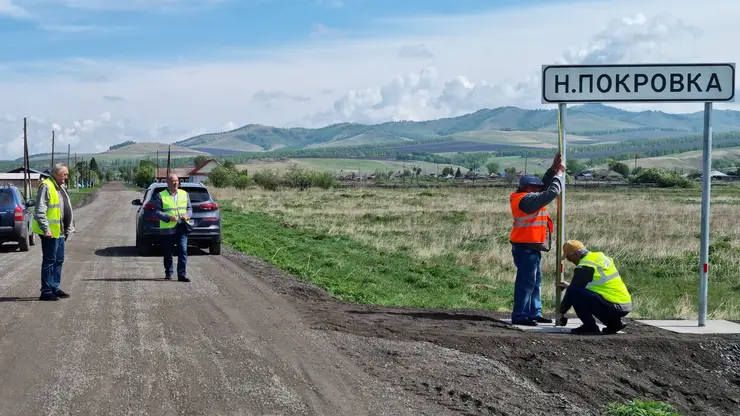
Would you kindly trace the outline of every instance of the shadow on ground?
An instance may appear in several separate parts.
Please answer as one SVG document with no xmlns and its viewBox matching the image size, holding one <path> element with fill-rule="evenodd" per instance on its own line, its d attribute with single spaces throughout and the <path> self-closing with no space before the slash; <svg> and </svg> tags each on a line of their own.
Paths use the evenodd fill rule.
<svg viewBox="0 0 740 416">
<path fill-rule="evenodd" d="M 0 303 L 7 302 L 22 302 L 35 301 L 39 301 L 39 297 L 35 297 L 0 297 Z"/>
<path fill-rule="evenodd" d="M 138 254 L 135 246 L 114 246 L 96 250 L 95 255 L 103 257 L 161 257 L 163 252 L 158 248 L 151 252 L 151 254 L 147 256 L 143 256 Z M 198 256 L 208 254 L 203 250 L 196 247 L 188 247 L 188 255 Z M 177 256 L 177 250 L 175 249 L 172 256 Z"/>
<path fill-rule="evenodd" d="M 133 278 L 98 278 L 80 279 L 83 281 L 88 281 L 109 282 L 135 282 L 139 281 L 152 282 L 168 282 L 162 278 L 137 278 L 131 277 Z M 177 281 L 176 278 L 171 281 Z"/>
<path fill-rule="evenodd" d="M 395 312 L 385 311 L 355 310 L 348 310 L 344 312 L 355 314 L 376 314 L 387 315 L 406 316 L 416 318 L 437 320 L 446 321 L 453 321 L 457 320 L 464 321 L 482 321 L 493 322 L 502 324 L 506 324 L 504 321 L 491 317 L 479 315 L 436 312 Z"/>
</svg>

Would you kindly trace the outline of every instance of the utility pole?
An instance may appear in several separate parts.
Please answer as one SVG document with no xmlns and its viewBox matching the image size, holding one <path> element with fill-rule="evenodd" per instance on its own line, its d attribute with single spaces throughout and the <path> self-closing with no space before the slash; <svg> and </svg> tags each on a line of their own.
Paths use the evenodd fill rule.
<svg viewBox="0 0 740 416">
<path fill-rule="evenodd" d="M 31 191 L 30 174 L 29 170 L 30 168 L 30 164 L 28 152 L 27 129 L 27 120 L 24 116 L 24 127 L 23 131 L 24 143 L 24 191 L 26 200 L 29 200 Z"/>
<path fill-rule="evenodd" d="M 69 143 L 68 146 L 67 159 L 67 163 L 68 171 L 71 167 L 70 166 L 70 149 L 71 145 Z M 67 188 L 69 189 L 70 178 L 68 178 L 67 181 Z"/>
<path fill-rule="evenodd" d="M 525 166 L 524 173 L 527 174 L 528 160 L 528 155 L 525 155 Z"/>
<path fill-rule="evenodd" d="M 51 165 L 50 170 L 52 170 L 54 166 L 54 160 L 55 142 L 55 132 L 56 131 L 52 130 L 52 146 L 51 161 Z"/>
<path fill-rule="evenodd" d="M 637 165 L 637 154 L 635 154 L 634 166 L 634 170 L 636 173 Z"/>
<path fill-rule="evenodd" d="M 167 166 L 167 176 L 168 178 L 170 174 L 171 164 L 171 146 L 172 145 L 168 146 Z"/>
</svg>

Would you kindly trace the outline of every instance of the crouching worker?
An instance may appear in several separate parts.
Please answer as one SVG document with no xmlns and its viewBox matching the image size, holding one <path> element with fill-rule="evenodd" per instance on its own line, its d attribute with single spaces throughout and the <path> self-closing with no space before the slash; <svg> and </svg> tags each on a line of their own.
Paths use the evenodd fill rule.
<svg viewBox="0 0 740 416">
<path fill-rule="evenodd" d="M 564 327 L 567 322 L 565 315 L 572 306 L 583 325 L 573 329 L 570 333 L 587 335 L 600 334 L 615 334 L 626 327 L 622 320 L 632 309 L 631 296 L 622 280 L 612 259 L 600 252 L 589 252 L 581 241 L 569 240 L 564 244 L 562 259 L 566 259 L 577 266 L 574 272 L 572 282 L 560 282 L 560 288 L 567 289 L 562 301 L 558 317 L 558 323 Z M 602 333 L 594 318 L 596 318 L 606 326 Z"/>
</svg>

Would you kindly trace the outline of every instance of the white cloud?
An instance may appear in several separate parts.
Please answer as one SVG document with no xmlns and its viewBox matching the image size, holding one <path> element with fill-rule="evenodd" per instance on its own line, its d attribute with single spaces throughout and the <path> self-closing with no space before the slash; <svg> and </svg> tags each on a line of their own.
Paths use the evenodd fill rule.
<svg viewBox="0 0 740 416">
<path fill-rule="evenodd" d="M 124 140 L 172 142 L 202 132 L 212 132 L 253 123 L 281 126 L 299 125 L 316 127 L 331 122 L 357 121 L 418 120 L 449 116 L 502 105 L 542 107 L 538 82 L 541 65 L 562 62 L 734 62 L 739 55 L 726 40 L 740 38 L 740 32 L 733 20 L 740 12 L 740 2 L 719 0 L 711 7 L 696 7 L 695 0 L 610 1 L 561 4 L 470 16 L 424 16 L 378 22 L 382 35 L 360 38 L 322 36 L 281 49 L 232 51 L 226 56 L 195 61 L 191 58 L 173 62 L 128 62 L 82 59 L 0 65 L 0 159 L 23 155 L 16 138 L 22 131 L 22 117 L 37 117 L 28 132 L 38 151 L 48 151 L 45 140 L 55 122 L 63 139 L 79 153 L 104 148 Z M 418 44 L 434 54 L 434 60 L 402 59 L 398 52 Z M 631 108 L 660 108 L 669 111 L 699 111 L 700 105 L 650 105 Z M 717 104 L 715 108 L 730 108 L 734 105 Z"/>
<path fill-rule="evenodd" d="M 434 54 L 423 44 L 418 44 L 416 45 L 405 45 L 400 49 L 399 54 L 400 57 L 411 58 L 420 58 L 424 59 L 433 58 Z"/>
<path fill-rule="evenodd" d="M 27 10 L 21 7 L 16 4 L 14 4 L 13 0 L 0 0 L 0 18 L 4 15 L 16 18 L 20 18 L 29 17 L 30 15 Z"/>
</svg>

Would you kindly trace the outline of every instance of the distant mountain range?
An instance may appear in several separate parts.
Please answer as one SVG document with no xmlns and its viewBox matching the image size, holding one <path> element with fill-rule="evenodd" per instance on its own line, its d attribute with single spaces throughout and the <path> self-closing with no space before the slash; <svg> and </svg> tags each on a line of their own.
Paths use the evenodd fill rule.
<svg viewBox="0 0 740 416">
<path fill-rule="evenodd" d="M 416 122 L 412 121 L 390 122 L 373 125 L 342 123 L 314 129 L 304 128 L 282 128 L 253 124 L 225 132 L 200 135 L 174 143 L 172 147 L 172 158 L 219 155 L 249 152 L 261 153 L 279 149 L 288 150 L 326 149 L 325 154 L 341 154 L 343 148 L 360 145 L 397 146 L 405 153 L 418 152 L 445 154 L 461 152 L 494 151 L 526 149 L 551 149 L 557 147 L 557 110 L 536 110 L 513 107 L 501 107 L 493 109 L 484 109 L 458 117 Z M 672 114 L 659 111 L 632 112 L 601 104 L 587 104 L 568 108 L 565 127 L 569 146 L 575 146 L 618 142 L 637 139 L 660 139 L 701 134 L 703 126 L 703 112 L 684 114 Z M 101 160 L 132 159 L 155 157 L 158 149 L 160 160 L 165 160 L 168 144 L 139 142 L 130 144 L 126 141 L 105 152 L 94 154 L 77 154 L 87 158 L 94 156 Z M 726 110 L 713 110 L 713 129 L 714 133 L 740 132 L 740 111 Z M 50 159 L 49 154 L 31 156 L 32 161 L 41 162 Z M 66 154 L 56 154 L 55 159 L 66 160 Z M 23 159 L 19 158 L 10 164 L 16 164 Z"/>
<path fill-rule="evenodd" d="M 456 141 L 469 141 L 499 145 L 535 146 L 552 145 L 557 129 L 557 110 L 535 110 L 512 107 L 501 107 L 493 109 L 484 109 L 458 117 L 416 122 L 411 121 L 391 122 L 374 125 L 343 123 L 315 129 L 301 128 L 280 128 L 255 124 L 248 125 L 226 132 L 200 135 L 175 143 L 180 146 L 213 154 L 240 152 L 261 152 L 286 148 L 299 149 L 321 147 L 335 147 L 387 143 L 412 142 L 420 139 L 447 138 Z M 632 112 L 600 104 L 587 104 L 568 108 L 565 128 L 575 141 L 585 144 L 596 144 L 601 142 L 639 138 L 664 138 L 701 133 L 703 126 L 703 112 L 684 114 L 672 114 L 659 111 Z M 713 110 L 713 132 L 740 131 L 740 111 L 726 110 Z"/>
</svg>

